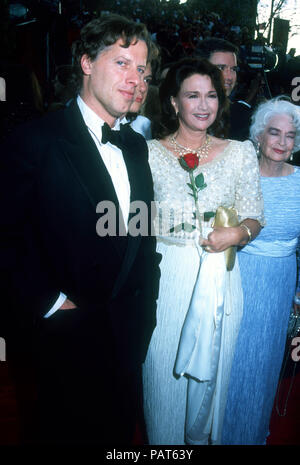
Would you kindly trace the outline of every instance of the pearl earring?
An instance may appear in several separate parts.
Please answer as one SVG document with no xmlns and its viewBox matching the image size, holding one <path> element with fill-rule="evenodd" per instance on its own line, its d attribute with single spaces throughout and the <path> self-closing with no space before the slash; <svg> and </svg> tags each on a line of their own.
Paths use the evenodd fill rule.
<svg viewBox="0 0 300 465">
<path fill-rule="evenodd" d="M 260 155 L 260 142 L 257 142 L 256 149 L 256 153 L 258 158 Z"/>
<path fill-rule="evenodd" d="M 294 155 L 292 152 L 289 158 L 290 161 L 293 161 L 293 155 Z"/>
</svg>

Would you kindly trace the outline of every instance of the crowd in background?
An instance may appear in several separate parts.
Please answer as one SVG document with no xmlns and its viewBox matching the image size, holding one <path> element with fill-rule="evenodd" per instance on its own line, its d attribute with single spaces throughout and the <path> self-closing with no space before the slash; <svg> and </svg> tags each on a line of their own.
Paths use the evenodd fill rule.
<svg viewBox="0 0 300 465">
<path fill-rule="evenodd" d="M 231 96 L 232 100 L 243 98 L 259 72 L 262 84 L 257 93 L 257 102 L 281 94 L 291 95 L 293 88 L 291 84 L 293 77 L 298 76 L 300 71 L 300 57 L 294 57 L 295 49 L 286 53 L 283 46 L 268 44 L 261 34 L 254 40 L 254 33 L 249 27 L 236 24 L 230 17 L 200 7 L 201 2 L 191 0 L 181 5 L 178 0 L 165 1 L 155 0 L 119 0 L 114 2 L 102 1 L 100 6 L 88 9 L 84 4 L 80 11 L 73 8 L 62 9 L 61 14 L 57 14 L 58 2 L 43 2 L 44 8 L 40 23 L 44 24 L 48 12 L 48 21 L 52 22 L 48 39 L 48 57 L 41 57 L 39 66 L 31 65 L 27 58 L 28 54 L 20 60 L 4 60 L 0 56 L 0 75 L 6 79 L 6 90 L 7 96 L 5 105 L 1 105 L 2 134 L 7 132 L 16 124 L 33 116 L 58 107 L 68 101 L 74 93 L 71 64 L 71 43 L 82 26 L 95 16 L 104 16 L 110 13 L 119 13 L 146 24 L 160 50 L 160 59 L 156 69 L 152 70 L 153 77 L 152 84 L 159 85 L 163 69 L 183 57 L 192 56 L 196 53 L 198 44 L 204 39 L 215 37 L 228 40 L 240 49 L 238 83 Z M 271 62 L 256 69 L 249 66 L 252 45 L 268 45 L 268 54 Z M 32 14 L 36 16 L 41 13 L 28 11 L 26 19 L 30 22 Z M 45 68 L 45 59 L 48 59 L 48 73 L 43 69 L 34 69 L 40 67 Z M 20 86 L 20 77 L 26 74 Z M 32 44 L 38 48 L 41 44 Z M 64 30 L 64 36 L 60 33 Z"/>
</svg>

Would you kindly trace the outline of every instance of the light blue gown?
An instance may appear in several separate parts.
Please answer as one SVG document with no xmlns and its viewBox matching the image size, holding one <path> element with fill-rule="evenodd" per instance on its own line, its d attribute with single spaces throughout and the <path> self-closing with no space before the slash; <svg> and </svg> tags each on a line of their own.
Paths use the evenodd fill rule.
<svg viewBox="0 0 300 465">
<path fill-rule="evenodd" d="M 278 177 L 262 177 L 261 181 L 264 200 L 266 225 L 256 239 L 238 253 L 244 296 L 244 311 L 233 361 L 223 427 L 222 444 L 253 445 L 265 444 L 269 429 L 269 423 L 284 354 L 288 322 L 296 286 L 296 257 L 295 253 L 300 233 L 300 167 L 295 167 L 294 173 L 288 176 Z"/>
</svg>

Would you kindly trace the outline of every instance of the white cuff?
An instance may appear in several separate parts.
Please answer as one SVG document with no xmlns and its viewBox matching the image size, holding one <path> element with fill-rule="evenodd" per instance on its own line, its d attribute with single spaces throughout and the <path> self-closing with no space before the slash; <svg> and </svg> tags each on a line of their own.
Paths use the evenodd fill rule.
<svg viewBox="0 0 300 465">
<path fill-rule="evenodd" d="M 53 306 L 44 316 L 44 318 L 47 318 L 54 314 L 62 305 L 65 301 L 67 298 L 67 296 L 61 292 L 57 300 Z"/>
<path fill-rule="evenodd" d="M 246 106 L 251 109 L 252 107 L 250 104 L 242 100 L 238 100 L 238 103 L 242 104 Z"/>
</svg>

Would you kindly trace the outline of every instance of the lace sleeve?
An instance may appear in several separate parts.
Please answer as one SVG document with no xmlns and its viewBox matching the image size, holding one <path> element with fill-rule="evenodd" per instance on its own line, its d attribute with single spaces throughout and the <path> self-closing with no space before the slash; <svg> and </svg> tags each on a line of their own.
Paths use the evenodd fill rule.
<svg viewBox="0 0 300 465">
<path fill-rule="evenodd" d="M 236 185 L 235 202 L 235 206 L 241 219 L 249 218 L 258 220 L 263 227 L 265 224 L 263 208 L 263 198 L 261 189 L 258 162 L 254 147 L 250 141 L 246 141 L 239 144 L 238 156 L 239 158 L 239 171 Z"/>
</svg>

